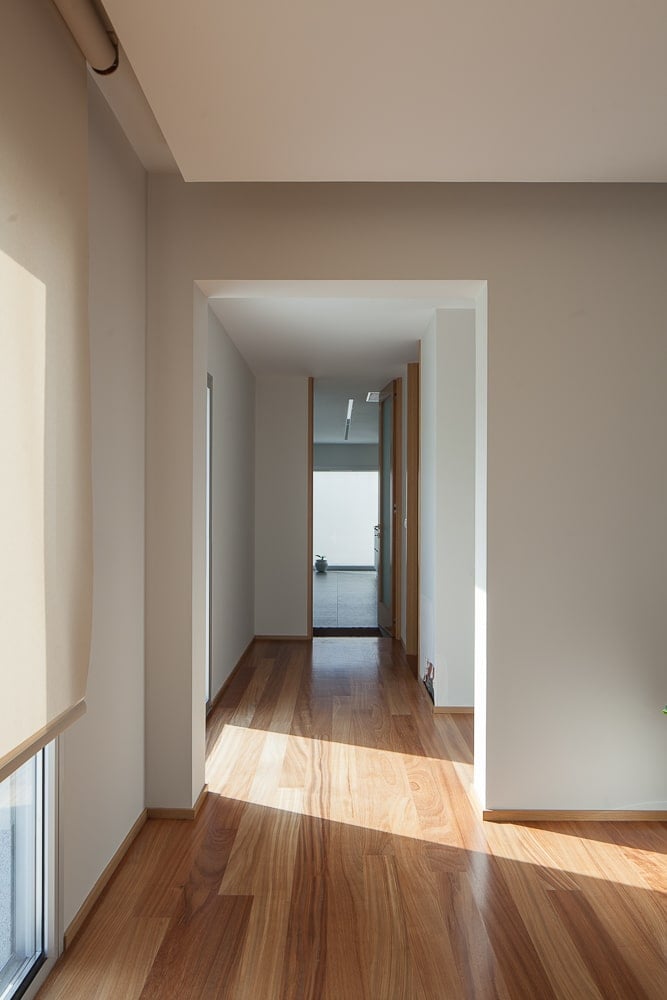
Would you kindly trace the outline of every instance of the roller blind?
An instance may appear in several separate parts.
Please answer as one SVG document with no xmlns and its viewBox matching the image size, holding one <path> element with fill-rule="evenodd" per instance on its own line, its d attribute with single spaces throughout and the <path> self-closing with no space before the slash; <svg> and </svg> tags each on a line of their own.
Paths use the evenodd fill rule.
<svg viewBox="0 0 667 1000">
<path fill-rule="evenodd" d="M 78 323 L 47 340 L 47 294 L 43 282 L 0 250 L 0 781 L 83 712 L 90 646 L 92 579 L 89 368 L 87 331 Z"/>
</svg>

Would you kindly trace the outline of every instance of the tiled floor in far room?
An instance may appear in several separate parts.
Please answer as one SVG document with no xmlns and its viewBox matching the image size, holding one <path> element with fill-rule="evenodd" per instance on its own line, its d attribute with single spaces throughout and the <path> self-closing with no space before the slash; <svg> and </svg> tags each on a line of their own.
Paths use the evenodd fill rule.
<svg viewBox="0 0 667 1000">
<path fill-rule="evenodd" d="M 313 624 L 315 628 L 377 628 L 377 575 L 375 571 L 343 571 L 330 570 L 323 574 L 313 573 Z"/>
</svg>

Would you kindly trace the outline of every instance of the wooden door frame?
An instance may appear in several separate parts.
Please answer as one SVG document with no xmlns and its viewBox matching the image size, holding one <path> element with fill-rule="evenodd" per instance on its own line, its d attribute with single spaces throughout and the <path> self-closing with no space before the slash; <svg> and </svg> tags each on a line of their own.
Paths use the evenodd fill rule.
<svg viewBox="0 0 667 1000">
<path fill-rule="evenodd" d="M 394 379 L 393 434 L 394 438 L 392 479 L 393 483 L 393 500 L 394 504 L 393 517 L 394 541 L 392 561 L 393 617 L 393 637 L 397 640 L 401 641 L 402 609 L 402 590 L 403 516 L 403 385 L 402 378 Z"/>
<path fill-rule="evenodd" d="M 392 402 L 391 501 L 392 510 L 391 519 L 391 601 L 391 637 L 401 640 L 402 554 L 402 518 L 403 501 L 402 459 L 403 443 L 402 438 L 403 406 L 402 377 L 390 381 L 381 391 L 380 401 L 391 396 Z M 380 482 L 379 508 L 381 508 L 382 485 L 381 478 L 383 439 L 382 416 L 380 412 L 379 429 L 379 460 Z M 383 571 L 382 558 L 383 542 L 380 536 L 380 558 L 378 570 L 378 589 Z M 382 526 L 382 513 L 380 509 L 378 520 Z"/>
</svg>

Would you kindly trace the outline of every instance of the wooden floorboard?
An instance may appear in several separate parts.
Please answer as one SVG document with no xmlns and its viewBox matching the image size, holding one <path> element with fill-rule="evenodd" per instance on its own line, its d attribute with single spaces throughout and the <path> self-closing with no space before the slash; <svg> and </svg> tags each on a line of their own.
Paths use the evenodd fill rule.
<svg viewBox="0 0 667 1000">
<path fill-rule="evenodd" d="M 324 638 L 308 642 L 256 641 L 208 722 L 207 800 L 196 821 L 148 820 L 75 940 L 38 994 L 39 1000 L 232 1000 L 655 1000 L 667 995 L 667 823 L 483 823 L 467 794 L 472 771 L 472 717 L 435 716 L 398 643 L 388 639 Z"/>
</svg>

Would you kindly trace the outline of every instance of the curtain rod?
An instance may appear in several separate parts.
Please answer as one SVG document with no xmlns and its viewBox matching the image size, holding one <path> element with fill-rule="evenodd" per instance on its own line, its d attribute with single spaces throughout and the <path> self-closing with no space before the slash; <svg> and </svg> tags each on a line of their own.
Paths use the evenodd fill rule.
<svg viewBox="0 0 667 1000">
<path fill-rule="evenodd" d="M 109 75 L 117 69 L 119 60 L 118 40 L 113 32 L 107 29 L 100 12 L 91 0 L 52 0 L 66 24 L 86 60 L 95 72 L 102 75 Z"/>
</svg>

